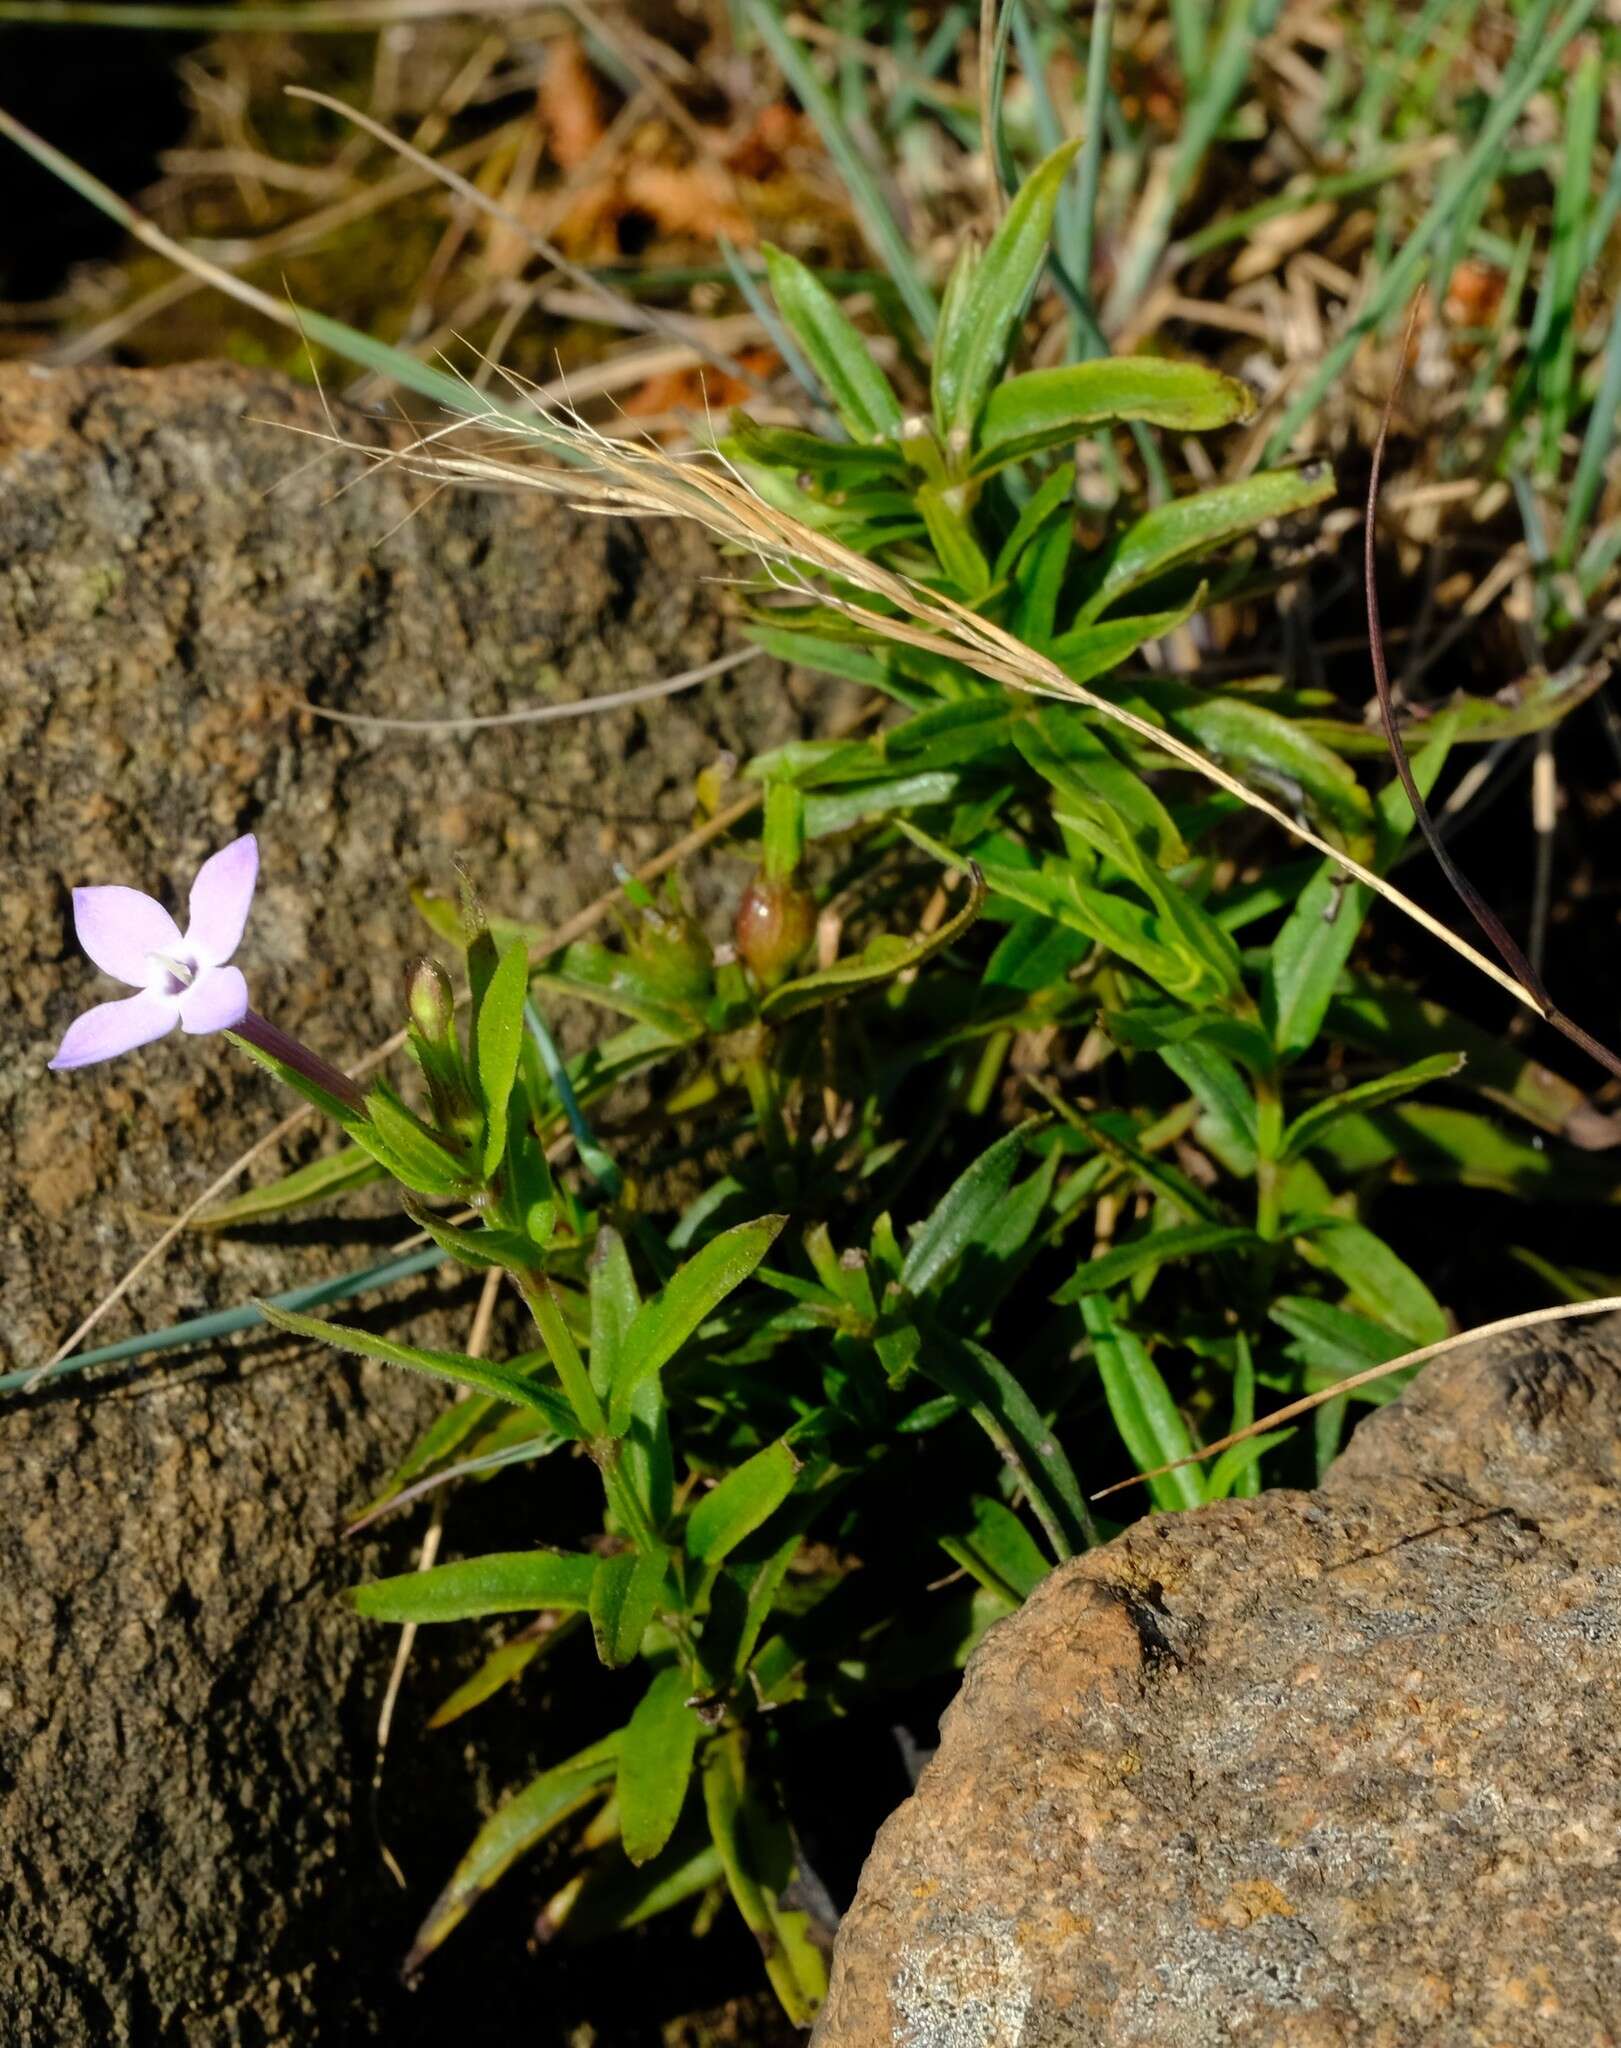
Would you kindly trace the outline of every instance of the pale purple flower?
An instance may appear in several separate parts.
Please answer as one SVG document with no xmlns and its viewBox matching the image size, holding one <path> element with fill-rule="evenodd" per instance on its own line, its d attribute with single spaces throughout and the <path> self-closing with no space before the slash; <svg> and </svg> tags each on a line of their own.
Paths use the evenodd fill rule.
<svg viewBox="0 0 1621 2048">
<path fill-rule="evenodd" d="M 239 1026 L 248 1015 L 248 990 L 241 970 L 228 964 L 240 941 L 257 882 L 258 850 L 255 836 L 247 833 L 204 862 L 192 886 L 185 934 L 161 904 L 139 890 L 114 884 L 73 890 L 75 928 L 80 947 L 100 969 L 139 992 L 91 1009 L 73 1021 L 49 1066 L 62 1071 L 106 1060 L 167 1035 L 177 1024 L 187 1033 L 202 1034 Z"/>
</svg>

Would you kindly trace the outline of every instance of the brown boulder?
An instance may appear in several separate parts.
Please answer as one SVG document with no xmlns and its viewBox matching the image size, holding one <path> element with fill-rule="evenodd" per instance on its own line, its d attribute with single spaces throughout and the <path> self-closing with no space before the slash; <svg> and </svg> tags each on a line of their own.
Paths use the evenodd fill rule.
<svg viewBox="0 0 1621 2048">
<path fill-rule="evenodd" d="M 361 1052 L 398 1024 L 406 963 L 428 938 L 405 896 L 411 881 L 451 886 L 461 858 L 494 908 L 544 923 L 573 911 L 690 824 L 692 777 L 726 746 L 743 754 L 801 732 L 804 704 L 766 662 L 682 697 L 585 721 L 430 740 L 313 722 L 297 700 L 410 715 L 491 710 L 609 690 L 702 663 L 732 643 L 705 546 L 691 532 L 590 520 L 533 495 L 432 494 L 395 468 L 375 476 L 288 429 L 325 430 L 316 398 L 276 379 L 203 365 L 167 374 L 0 369 L 0 895 L 13 997 L 0 1097 L 10 1172 L 0 1193 L 0 1360 L 11 1369 L 41 1361 L 157 1230 L 287 1106 L 271 1084 L 219 1041 L 167 1040 L 116 1064 L 58 1077 L 43 1067 L 71 1016 L 113 993 L 74 949 L 66 893 L 75 882 L 125 880 L 176 899 L 202 856 L 248 828 L 262 841 L 262 886 L 241 956 L 258 1007 L 339 1060 Z M 424 1749 L 418 1724 L 452 1680 L 407 1687 L 378 1821 L 412 1880 L 404 1896 L 385 1874 L 366 1805 L 374 1726 L 395 1639 L 346 1615 L 335 1592 L 379 1565 L 337 1532 L 443 1396 L 410 1379 L 263 1342 L 199 1349 L 84 1388 L 68 1379 L 0 1411 L 0 2038 L 10 2048 L 322 2043 L 443 2033 L 442 1985 L 462 2043 L 509 2038 L 511 1998 L 536 1998 L 543 1968 L 523 1954 L 523 1878 L 412 2003 L 393 1981 L 413 1929 L 487 1805 L 560 1739 L 516 1706 Z M 378 1260 L 401 1229 L 377 1217 L 186 1242 L 103 1328 L 115 1336 Z M 455 1304 L 438 1341 L 466 1331 L 469 1297 L 437 1278 L 416 1283 L 416 1308 Z M 723 868 L 700 883 L 712 914 L 739 884 Z M 404 1568 L 412 1552 L 386 1531 L 381 1569 Z M 549 1959 L 542 1973 L 554 2013 L 567 1966 Z M 387 430 L 350 414 L 345 431 L 377 444 Z"/>
<path fill-rule="evenodd" d="M 1321 1488 L 1148 1519 L 1055 1573 L 976 1653 L 915 1796 L 883 1828 L 837 1942 L 833 1988 L 815 2048 L 1439 2048 L 1609 2048 L 1621 2024 L 1621 1318 L 1468 1348 L 1430 1367 L 1402 1400 L 1367 1419 Z"/>
</svg>

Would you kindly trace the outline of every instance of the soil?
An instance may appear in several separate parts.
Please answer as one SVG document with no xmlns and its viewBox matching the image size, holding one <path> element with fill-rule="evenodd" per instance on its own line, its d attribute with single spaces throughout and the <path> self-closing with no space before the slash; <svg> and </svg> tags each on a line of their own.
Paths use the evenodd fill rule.
<svg viewBox="0 0 1621 2048">
<path fill-rule="evenodd" d="M 44 1065 L 70 1018 L 113 993 L 73 945 L 68 893 L 76 882 L 124 880 L 181 904 L 198 861 L 242 830 L 259 833 L 263 881 L 242 955 L 257 1007 L 341 1062 L 398 1024 L 405 966 L 426 944 L 407 885 L 451 887 L 463 863 L 492 909 L 545 923 L 577 908 L 692 822 L 692 779 L 724 749 L 742 755 L 825 724 L 840 694 L 763 662 L 646 710 L 444 740 L 355 731 L 313 719 L 304 701 L 409 715 L 490 710 L 595 693 L 704 662 L 735 641 L 713 556 L 693 532 L 594 521 L 534 495 L 443 494 L 328 449 L 317 401 L 276 379 L 202 365 L 171 373 L 0 371 L 0 844 L 13 1003 L 0 1096 L 12 1169 L 0 1191 L 0 1341 L 8 1367 L 41 1361 L 154 1234 L 287 1105 L 224 1041 L 167 1040 L 109 1066 L 53 1076 Z M 415 1380 L 261 1340 L 205 1347 L 86 1382 L 64 1379 L 0 1412 L 0 1993 L 0 2038 L 17 2048 L 441 2039 L 509 2041 L 517 2010 L 526 2041 L 658 2039 L 667 2019 L 758 1981 L 746 1941 L 690 1944 L 674 1977 L 654 1940 L 637 1967 L 524 1947 L 543 1881 L 518 1874 L 454 1939 L 411 1996 L 395 1976 L 412 1931 L 485 1810 L 556 1748 L 533 1691 L 431 1740 L 420 1723 L 480 1650 L 434 1637 L 410 1668 L 376 1813 L 368 1808 L 376 1718 L 396 1639 L 349 1617 L 334 1595 L 368 1570 L 406 1568 L 412 1531 L 343 1543 L 340 1527 L 443 1397 Z M 347 1217 L 183 1242 L 102 1329 L 115 1336 L 375 1261 L 401 1231 L 392 1217 Z M 430 1277 L 387 1311 L 444 1341 L 465 1334 L 471 1295 Z M 700 907 L 722 915 L 745 871 L 722 857 L 694 876 Z M 344 435 L 382 446 L 390 429 L 355 414 Z M 403 1892 L 385 1872 L 378 1830 L 407 1873 Z"/>
</svg>

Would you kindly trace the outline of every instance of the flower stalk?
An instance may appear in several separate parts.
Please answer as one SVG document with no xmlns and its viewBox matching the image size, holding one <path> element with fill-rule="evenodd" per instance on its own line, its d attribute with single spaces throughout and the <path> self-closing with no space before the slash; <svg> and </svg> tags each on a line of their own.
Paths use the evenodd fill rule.
<svg viewBox="0 0 1621 2048">
<path fill-rule="evenodd" d="M 307 1046 L 250 1008 L 228 1034 L 283 1064 L 343 1107 L 349 1114 L 363 1118 L 368 1114 L 365 1096 L 358 1083 Z"/>
</svg>

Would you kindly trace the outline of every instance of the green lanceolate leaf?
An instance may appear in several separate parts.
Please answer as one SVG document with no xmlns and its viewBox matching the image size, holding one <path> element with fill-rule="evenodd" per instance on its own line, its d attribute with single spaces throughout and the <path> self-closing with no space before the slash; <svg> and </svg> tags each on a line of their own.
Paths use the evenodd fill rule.
<svg viewBox="0 0 1621 2048">
<path fill-rule="evenodd" d="M 1461 1054 L 1437 1054 L 1413 1063 L 1390 1074 L 1350 1088 L 1337 1095 L 1314 1104 L 1291 1122 L 1286 1131 L 1280 1156 L 1284 1162 L 1305 1154 L 1340 1117 L 1373 1111 L 1437 1080 L 1448 1078 L 1464 1065 Z"/>
<path fill-rule="evenodd" d="M 588 1599 L 589 1617 L 601 1662 L 613 1668 L 633 1662 L 663 1593 L 668 1560 L 659 1550 L 642 1552 L 624 1551 L 597 1561 Z"/>
<path fill-rule="evenodd" d="M 1130 1171 L 1142 1184 L 1190 1224 L 1215 1224 L 1225 1220 L 1215 1199 L 1177 1169 L 1134 1141 L 1141 1134 L 1128 1117 L 1115 1113 L 1092 1115 L 1050 1093 L 1049 1097 L 1071 1125 L 1085 1134 L 1104 1156 Z"/>
<path fill-rule="evenodd" d="M 625 1339 L 642 1304 L 623 1240 L 611 1225 L 600 1226 L 589 1266 L 590 1332 L 590 1377 L 599 1397 L 609 1399 L 623 1359 Z"/>
<path fill-rule="evenodd" d="M 368 1122 L 353 1125 L 351 1135 L 408 1188 L 432 1196 L 446 1196 L 463 1188 L 467 1175 L 461 1163 L 405 1105 L 386 1082 L 377 1081 L 367 1093 Z"/>
<path fill-rule="evenodd" d="M 430 1716 L 426 1725 L 433 1730 L 449 1726 L 511 1684 L 515 1684 L 530 1665 L 570 1632 L 570 1624 L 579 1620 L 577 1611 L 555 1626 L 540 1633 L 530 1626 L 494 1648 L 464 1681 L 451 1691 Z"/>
<path fill-rule="evenodd" d="M 360 1147 L 351 1144 L 205 1211 L 193 1227 L 200 1229 L 220 1229 L 284 1214 L 309 1204 L 371 1184 L 383 1176 L 383 1166 Z"/>
<path fill-rule="evenodd" d="M 1255 1098 L 1237 1067 L 1210 1044 L 1193 1040 L 1159 1048 L 1159 1057 L 1191 1091 L 1203 1111 L 1197 1134 L 1232 1172 L 1245 1176 L 1254 1171 L 1258 1146 L 1258 1113 Z"/>
<path fill-rule="evenodd" d="M 1014 571 L 1026 549 L 1032 545 L 1045 528 L 1056 527 L 1064 534 L 1067 555 L 1075 492 L 1076 479 L 1072 469 L 1061 465 L 1048 476 L 1032 494 L 998 553 L 994 566 L 994 579 L 1000 583 Z"/>
<path fill-rule="evenodd" d="M 680 1268 L 665 1287 L 638 1311 L 624 1338 L 619 1373 L 610 1398 L 610 1421 L 615 1434 L 621 1434 L 630 1414 L 630 1394 L 642 1380 L 660 1371 L 717 1307 L 761 1262 L 787 1219 L 780 1214 L 735 1226 L 714 1238 Z"/>
<path fill-rule="evenodd" d="M 937 425 L 948 446 L 955 435 L 966 458 L 969 435 L 1007 356 L 1016 327 L 1023 317 L 1047 259 L 1053 218 L 1061 186 L 1080 145 L 1074 140 L 1054 151 L 1023 184 L 985 252 L 953 299 L 951 325 L 942 324 L 936 339 L 933 376 L 933 400 Z"/>
<path fill-rule="evenodd" d="M 1166 610 L 1077 626 L 1051 639 L 1046 650 L 1073 683 L 1085 684 L 1117 667 L 1144 646 L 1171 633 L 1187 622 L 1205 602 L 1206 588 L 1202 583 L 1187 604 Z"/>
<path fill-rule="evenodd" d="M 1300 896 L 1269 950 L 1262 986 L 1262 1011 L 1280 1060 L 1291 1061 L 1314 1044 L 1373 896 L 1363 884 L 1348 884 L 1336 863 L 1325 861 Z M 1376 801 L 1375 868 L 1382 873 L 1394 859 L 1412 828 L 1412 811 L 1400 782 L 1393 779 Z M 1421 792 L 1428 793 L 1444 762 L 1453 737 L 1448 722 L 1412 761 L 1414 775 Z"/>
<path fill-rule="evenodd" d="M 532 978 L 534 986 L 607 1007 L 661 1033 L 667 1045 L 685 1043 L 699 1034 L 698 1020 L 672 1000 L 666 987 L 636 959 L 593 941 L 579 941 L 549 961 Z"/>
<path fill-rule="evenodd" d="M 1025 760 L 1063 796 L 1108 804 L 1162 868 L 1186 859 L 1187 851 L 1171 817 L 1146 783 L 1121 761 L 1108 741 L 1091 726 L 1079 710 L 1049 704 L 1016 726 L 1014 739 Z"/>
<path fill-rule="evenodd" d="M 1123 872 L 1153 907 L 1147 915 L 1125 897 L 1101 888 L 1079 889 L 1077 894 L 1093 897 L 1092 911 L 1105 925 L 1105 943 L 1129 944 L 1146 969 L 1172 994 L 1198 1000 L 1225 1000 L 1239 992 L 1243 967 L 1235 943 L 1188 891 L 1154 863 L 1109 806 L 1068 795 L 1054 813 L 1058 823 L 1069 828 Z"/>
<path fill-rule="evenodd" d="M 375 1361 L 399 1365 L 486 1393 L 513 1405 L 532 1409 L 561 1438 L 578 1438 L 581 1429 L 568 1403 L 557 1392 L 536 1386 L 513 1369 L 464 1355 L 406 1346 L 370 1332 L 343 1326 L 260 1302 L 258 1306 L 268 1321 L 287 1331 Z"/>
<path fill-rule="evenodd" d="M 474 1024 L 475 1076 L 485 1115 L 482 1158 L 485 1175 L 492 1173 L 505 1152 L 509 1101 L 517 1073 L 524 1028 L 524 1005 L 528 990 L 528 950 L 519 942 L 505 948 L 480 1002 Z"/>
<path fill-rule="evenodd" d="M 527 1233 L 503 1228 L 472 1229 L 446 1223 L 418 1203 L 406 1202 L 407 1211 L 415 1222 L 442 1248 L 461 1263 L 477 1269 L 496 1267 L 509 1271 L 534 1270 L 544 1265 L 544 1247 Z"/>
<path fill-rule="evenodd" d="M 771 1615 L 781 1586 L 802 1543 L 802 1524 L 815 1510 L 816 1502 L 808 1496 L 783 1518 L 791 1533 L 760 1561 L 750 1557 L 722 1568 L 712 1597 L 720 1602 L 729 1581 L 740 1595 L 741 1609 L 734 1617 L 734 1633 L 717 1639 L 722 1660 L 716 1667 L 741 1678 L 754 1656 L 763 1630 Z M 712 1603 L 711 1620 L 705 1624 L 706 1653 L 717 1617 Z"/>
<path fill-rule="evenodd" d="M 940 1537 L 941 1548 L 984 1586 L 1006 1601 L 1010 1608 L 1017 1607 L 1052 1569 L 1020 1517 L 1000 1501 L 976 1495 L 971 1503 L 973 1521 L 967 1532 Z"/>
<path fill-rule="evenodd" d="M 1402 1337 L 1370 1319 L 1306 1296 L 1281 1296 L 1269 1306 L 1268 1316 L 1295 1339 L 1295 1351 L 1307 1366 L 1331 1379 L 1342 1379 L 1398 1357 L 1408 1348 Z M 1389 1380 L 1371 1382 L 1367 1387 L 1354 1390 L 1351 1397 L 1378 1404 L 1390 1400 L 1400 1389 L 1400 1375 L 1393 1375 Z"/>
<path fill-rule="evenodd" d="M 1156 507 L 1138 520 L 1107 549 L 1094 587 L 1078 613 L 1077 623 L 1090 623 L 1130 592 L 1181 563 L 1251 531 L 1270 520 L 1285 517 L 1326 500 L 1334 489 L 1332 473 L 1321 465 L 1301 469 L 1264 472 Z"/>
<path fill-rule="evenodd" d="M 1028 373 L 1000 383 L 990 392 L 980 418 L 972 470 L 979 476 L 1048 448 L 1071 444 L 1090 428 L 1104 422 L 1134 420 L 1184 431 L 1206 431 L 1248 418 L 1255 408 L 1251 393 L 1241 382 L 1204 367 L 1151 357 L 1101 359 Z"/>
<path fill-rule="evenodd" d="M 737 1466 L 700 1499 L 687 1518 L 685 1543 L 688 1554 L 704 1566 L 720 1563 L 742 1540 L 763 1524 L 792 1492 L 800 1464 L 785 1441 L 776 1441 Z"/>
<path fill-rule="evenodd" d="M 1448 1334 L 1447 1318 L 1439 1303 L 1418 1275 L 1379 1237 L 1359 1223 L 1329 1217 L 1299 1241 L 1306 1258 L 1330 1271 L 1348 1290 L 1357 1306 L 1397 1331 L 1415 1347 L 1436 1343 Z M 1305 1219 L 1291 1218 L 1288 1229 L 1299 1232 Z"/>
<path fill-rule="evenodd" d="M 461 907 L 452 898 L 420 888 L 410 890 L 411 902 L 435 935 L 450 942 L 460 949 L 467 946 L 467 934 Z M 519 940 L 533 950 L 553 944 L 551 932 L 545 928 L 497 916 L 490 920 L 488 927 L 491 937 L 499 947 Z"/>
<path fill-rule="evenodd" d="M 1615 1132 L 1582 1090 L 1554 1072 L 1524 1048 L 1397 984 L 1377 982 L 1353 974 L 1329 1007 L 1325 1029 L 1357 1049 L 1391 1061 L 1444 1050 L 1463 1053 L 1467 1062 L 1460 1085 L 1512 1111 L 1551 1135 L 1570 1137 L 1575 1144 L 1610 1139 Z"/>
<path fill-rule="evenodd" d="M 964 599 L 975 604 L 991 586 L 991 569 L 973 533 L 970 519 L 956 488 L 924 484 L 916 491 L 914 501 L 924 523 L 942 569 Z"/>
<path fill-rule="evenodd" d="M 1402 1177 L 1416 1182 L 1489 1188 L 1528 1199 L 1621 1202 L 1621 1164 L 1612 1153 L 1587 1154 L 1506 1128 L 1501 1119 L 1425 1101 L 1397 1102 L 1373 1114 L 1349 1114 L 1319 1134 L 1318 1150 L 1341 1174 L 1358 1175 L 1400 1163 Z"/>
<path fill-rule="evenodd" d="M 1240 1444 L 1232 1445 L 1207 1466 L 1205 1484 L 1207 1502 L 1221 1501 L 1236 1493 L 1241 1497 L 1251 1497 L 1259 1488 L 1258 1466 L 1262 1456 L 1294 1434 L 1288 1429 L 1263 1433 Z M 1251 1482 L 1248 1494 L 1244 1482 Z"/>
<path fill-rule="evenodd" d="M 966 1248 L 984 1236 L 1011 1187 L 1034 1124 L 1028 1124 L 996 1141 L 958 1177 L 913 1235 L 901 1271 L 902 1284 L 912 1295 L 923 1295 L 936 1287 Z"/>
<path fill-rule="evenodd" d="M 1153 1267 L 1203 1255 L 1255 1246 L 1260 1242 L 1248 1228 L 1215 1224 L 1189 1224 L 1156 1231 L 1131 1243 L 1117 1246 L 1086 1261 L 1052 1298 L 1058 1304 L 1068 1304 L 1128 1282 Z"/>
<path fill-rule="evenodd" d="M 887 934 L 871 942 L 861 953 L 833 967 L 783 984 L 764 999 L 760 1012 L 773 1023 L 781 1021 L 843 995 L 891 982 L 898 974 L 954 944 L 979 916 L 986 895 L 983 877 L 976 868 L 970 872 L 970 891 L 963 909 L 933 933 L 910 940 Z"/>
<path fill-rule="evenodd" d="M 355 1610 L 369 1618 L 398 1623 L 432 1623 L 514 1612 L 582 1609 L 587 1606 L 598 1561 L 595 1557 L 540 1550 L 531 1552 L 494 1553 L 367 1583 L 350 1589 L 348 1597 Z"/>
<path fill-rule="evenodd" d="M 984 1346 L 931 1329 L 918 1348 L 917 1367 L 970 1413 L 1021 1480 L 1057 1558 L 1066 1558 L 1092 1538 L 1092 1523 L 1073 1469 L 1044 1416 L 1010 1370 Z"/>
<path fill-rule="evenodd" d="M 792 255 L 767 243 L 762 252 L 776 304 L 804 349 L 846 429 L 858 442 L 898 442 L 902 425 L 901 407 L 886 377 L 872 357 L 863 338 L 819 280 Z"/>
<path fill-rule="evenodd" d="M 1106 1297 L 1090 1293 L 1082 1298 L 1082 1313 L 1092 1342 L 1107 1401 L 1123 1443 L 1140 1472 L 1190 1456 L 1195 1447 L 1167 1386 L 1140 1339 L 1119 1324 Z M 1147 1483 L 1156 1506 L 1167 1511 L 1201 1505 L 1205 1497 L 1203 1480 L 1196 1466 L 1160 1475 Z"/>
<path fill-rule="evenodd" d="M 685 1799 L 702 1723 L 688 1701 L 692 1689 L 681 1666 L 670 1666 L 655 1675 L 625 1729 L 620 1752 L 616 1785 L 622 1842 L 628 1859 L 639 1867 L 662 1852 L 673 1833 Z"/>
<path fill-rule="evenodd" d="M 404 1967 L 409 1975 L 444 1941 L 475 1903 L 524 1854 L 614 1782 L 622 1733 L 616 1732 L 534 1779 L 526 1788 L 505 1802 L 482 1828 L 420 1928 Z"/>
<path fill-rule="evenodd" d="M 736 410 L 731 417 L 731 433 L 723 444 L 724 451 L 743 460 L 773 465 L 797 475 L 808 472 L 835 489 L 857 488 L 874 479 L 898 479 L 905 476 L 905 461 L 893 443 L 833 441 L 794 427 L 761 426 Z"/>
<path fill-rule="evenodd" d="M 1358 852 L 1370 851 L 1375 806 L 1349 765 L 1325 745 L 1301 732 L 1297 724 L 1260 705 L 1231 697 L 1210 697 L 1181 706 L 1170 721 L 1172 728 L 1245 779 L 1283 797 L 1285 802 L 1306 809 Z"/>
<path fill-rule="evenodd" d="M 541 1916 L 548 1929 L 557 1929 L 568 1941 L 585 1942 L 629 1929 L 713 1891 L 724 1882 L 723 1868 L 701 1812 L 684 1821 L 663 1853 L 640 1870 L 624 1857 L 606 1854 L 579 1885 L 571 1882 Z"/>
<path fill-rule="evenodd" d="M 949 271 L 941 300 L 935 352 L 937 358 L 942 344 L 948 338 L 963 333 L 963 316 L 984 252 L 983 240 L 975 229 L 969 229 L 963 236 Z"/>
<path fill-rule="evenodd" d="M 896 777 L 844 790 L 815 793 L 806 800 L 804 821 L 807 838 L 816 839 L 847 831 L 859 824 L 949 802 L 959 790 L 959 777 L 948 772 L 930 772 Z M 851 962 L 829 972 L 841 977 L 840 985 L 859 985 L 860 980 L 881 981 L 891 977 L 885 971 L 852 978 L 843 970 L 856 964 Z M 906 941 L 886 937 L 873 943 L 885 960 Z M 792 983 L 772 992 L 779 998 Z M 857 958 L 866 961 L 872 949 Z"/>
<path fill-rule="evenodd" d="M 745 1923 L 760 1945 L 768 1975 L 789 2019 L 804 2027 L 814 2021 L 827 1990 L 826 1968 L 820 1952 L 811 1939 L 807 1916 L 783 1903 L 796 1874 L 792 1838 L 785 1823 L 768 1806 L 747 1777 L 745 1732 L 736 1728 L 714 1739 L 706 1749 L 703 1773 L 705 1809 L 731 1894 Z"/>
</svg>

